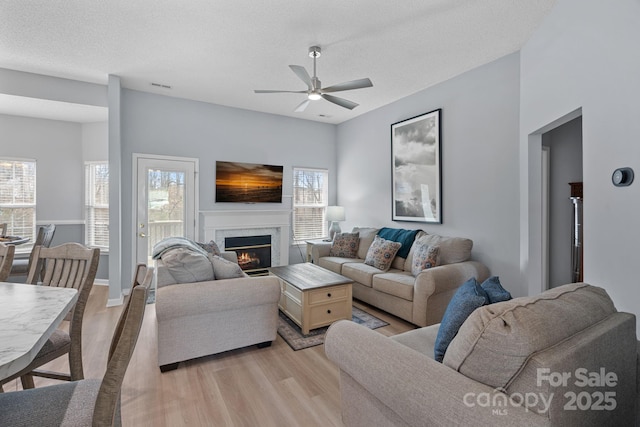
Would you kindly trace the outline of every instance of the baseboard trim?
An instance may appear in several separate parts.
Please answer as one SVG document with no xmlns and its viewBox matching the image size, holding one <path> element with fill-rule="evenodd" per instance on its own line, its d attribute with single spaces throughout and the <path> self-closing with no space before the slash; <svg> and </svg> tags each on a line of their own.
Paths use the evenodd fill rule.
<svg viewBox="0 0 640 427">
<path fill-rule="evenodd" d="M 95 279 L 94 281 L 94 285 L 105 286 L 109 286 L 109 282 L 108 279 Z"/>
<path fill-rule="evenodd" d="M 118 297 L 120 298 L 108 299 L 106 307 L 112 307 L 122 305 L 124 301 L 124 297 L 122 294 Z"/>
</svg>

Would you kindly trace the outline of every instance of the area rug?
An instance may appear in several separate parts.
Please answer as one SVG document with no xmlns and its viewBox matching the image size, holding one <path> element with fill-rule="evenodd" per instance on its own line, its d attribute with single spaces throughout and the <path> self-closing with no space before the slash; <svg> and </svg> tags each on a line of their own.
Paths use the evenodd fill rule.
<svg viewBox="0 0 640 427">
<path fill-rule="evenodd" d="M 293 350 L 295 351 L 323 344 L 326 331 L 328 326 L 311 330 L 308 335 L 303 335 L 299 326 L 279 311 L 278 333 Z M 352 307 L 352 321 L 362 325 L 370 329 L 376 329 L 390 324 L 355 307 Z"/>
</svg>

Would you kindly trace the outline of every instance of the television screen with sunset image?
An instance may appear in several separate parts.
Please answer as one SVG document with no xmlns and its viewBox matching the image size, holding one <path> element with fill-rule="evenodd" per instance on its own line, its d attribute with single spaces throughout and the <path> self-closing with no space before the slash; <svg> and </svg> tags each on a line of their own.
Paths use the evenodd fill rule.
<svg viewBox="0 0 640 427">
<path fill-rule="evenodd" d="M 283 166 L 232 162 L 216 161 L 216 202 L 257 203 L 282 203 Z"/>
</svg>

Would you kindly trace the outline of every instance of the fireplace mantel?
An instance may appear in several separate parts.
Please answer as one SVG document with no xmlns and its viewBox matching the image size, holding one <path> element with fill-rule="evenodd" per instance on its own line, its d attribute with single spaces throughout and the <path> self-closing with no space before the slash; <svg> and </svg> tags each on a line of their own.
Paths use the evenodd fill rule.
<svg viewBox="0 0 640 427">
<path fill-rule="evenodd" d="M 220 248 L 224 248 L 226 237 L 238 237 L 254 235 L 271 235 L 272 247 L 272 266 L 287 265 L 289 258 L 291 210 L 221 210 L 219 211 L 201 211 L 202 234 L 205 241 L 214 240 Z"/>
</svg>

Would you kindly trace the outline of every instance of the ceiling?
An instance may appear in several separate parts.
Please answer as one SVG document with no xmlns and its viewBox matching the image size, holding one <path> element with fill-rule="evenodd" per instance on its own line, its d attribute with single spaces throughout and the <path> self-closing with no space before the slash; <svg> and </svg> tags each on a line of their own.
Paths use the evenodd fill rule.
<svg viewBox="0 0 640 427">
<path fill-rule="evenodd" d="M 120 76 L 123 87 L 228 106 L 330 123 L 339 123 L 390 103 L 505 55 L 519 50 L 554 4 L 556 0 L 402 0 L 328 0 L 315 2 L 299 0 L 125 0 L 91 1 L 3 0 L 0 10 L 0 67 L 106 85 L 109 73 Z M 313 75 L 313 65 L 307 49 L 313 45 L 322 47 L 322 55 L 317 61 L 317 73 L 324 86 L 367 77 L 372 80 L 374 87 L 333 94 L 361 104 L 351 111 L 322 100 L 313 101 L 302 114 L 293 111 L 305 98 L 305 94 L 254 94 L 253 89 L 306 90 L 306 85 L 288 68 L 289 64 L 302 65 Z M 29 111 L 45 114 L 52 109 L 41 103 L 30 110 L 28 103 L 35 100 L 1 96 L 0 113 L 24 115 Z M 72 108 L 66 120 L 87 121 L 87 117 L 74 119 L 83 106 L 65 104 L 54 107 L 59 115 Z M 170 88 L 156 87 L 153 82 Z"/>
</svg>

